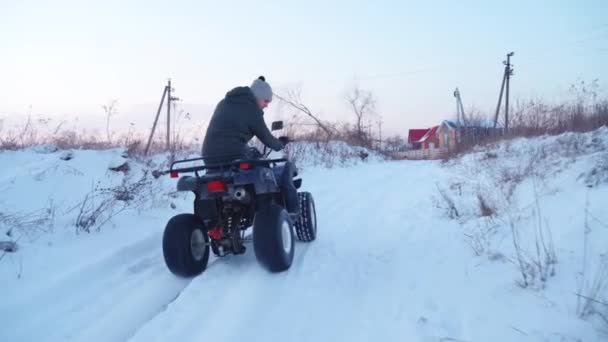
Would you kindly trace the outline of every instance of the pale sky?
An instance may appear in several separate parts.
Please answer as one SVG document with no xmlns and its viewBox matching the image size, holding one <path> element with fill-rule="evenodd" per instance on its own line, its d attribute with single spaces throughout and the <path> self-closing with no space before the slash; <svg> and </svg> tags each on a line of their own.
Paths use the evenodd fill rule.
<svg viewBox="0 0 608 342">
<path fill-rule="evenodd" d="M 511 83 L 512 99 L 538 97 L 553 100 L 567 97 L 569 85 L 580 80 L 599 79 L 604 93 L 608 85 L 608 0 L 568 1 L 468 1 L 235 1 L 132 1 L 0 0 L 0 117 L 25 117 L 31 108 L 33 114 L 56 118 L 78 116 L 81 122 L 98 124 L 103 116 L 100 106 L 113 98 L 119 102 L 116 126 L 135 121 L 140 129 L 150 129 L 166 78 L 171 77 L 182 104 L 196 120 L 207 120 L 214 106 L 232 86 L 247 85 L 259 75 L 264 75 L 277 93 L 285 86 L 300 84 L 306 104 L 328 121 L 350 118 L 343 96 L 356 79 L 363 88 L 372 90 L 376 96 L 386 133 L 407 135 L 407 129 L 429 127 L 455 115 L 453 89 L 459 86 L 465 107 L 491 111 L 496 105 L 505 55 L 512 50 L 515 73 Z M 274 102 L 268 112 L 268 121 L 279 116 Z"/>
</svg>

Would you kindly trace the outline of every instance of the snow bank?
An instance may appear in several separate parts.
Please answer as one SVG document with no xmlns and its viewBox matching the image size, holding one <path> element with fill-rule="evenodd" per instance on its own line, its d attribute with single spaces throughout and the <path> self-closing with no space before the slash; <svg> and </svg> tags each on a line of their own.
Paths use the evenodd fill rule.
<svg viewBox="0 0 608 342">
<path fill-rule="evenodd" d="M 329 142 L 296 142 L 288 145 L 286 151 L 289 159 L 295 161 L 297 166 L 302 168 L 313 167 L 324 167 L 328 168 L 337 167 L 349 167 L 364 163 L 386 161 L 385 157 L 375 152 L 362 147 L 351 146 L 344 142 L 340 141 L 331 141 Z"/>
<path fill-rule="evenodd" d="M 125 158 L 124 150 L 116 149 L 96 151 L 88 150 L 58 151 L 39 154 L 30 149 L 21 151 L 5 151 L 0 154 L 0 163 L 6 166 L 0 173 L 0 186 L 3 191 L 0 201 L 4 213 L 28 213 L 43 209 L 55 212 L 55 218 L 64 221 L 60 226 L 70 226 L 69 221 L 74 220 L 87 196 L 91 201 L 94 196 L 111 197 L 121 189 L 127 189 L 139 181 L 146 181 L 151 186 L 163 186 L 162 180 L 158 182 L 152 182 L 151 167 L 143 163 Z M 141 194 L 138 199 L 139 203 L 158 203 L 162 200 L 154 196 L 168 193 L 166 191 Z M 128 206 L 132 203 L 124 203 Z"/>
<path fill-rule="evenodd" d="M 124 149 L 62 151 L 36 147 L 19 151 L 0 151 L 0 163 L 4 166 L 0 171 L 0 240 L 15 241 L 20 248 L 14 253 L 0 253 L 0 277 L 7 286 L 3 294 L 19 291 L 20 287 L 11 287 L 12 282 L 24 278 L 29 279 L 14 284 L 36 284 L 37 280 L 56 277 L 43 271 L 48 270 L 62 275 L 48 263 L 49 252 L 53 255 L 52 262 L 60 262 L 69 270 L 80 265 L 72 259 L 82 254 L 82 246 L 86 246 L 88 241 L 99 250 L 92 253 L 102 255 L 151 232 L 157 233 L 164 226 L 155 222 L 153 227 L 143 225 L 147 217 L 156 212 L 163 218 L 176 205 L 185 210 L 191 205 L 186 196 L 175 192 L 175 182 L 168 178 L 154 179 L 150 172 L 167 164 L 167 156 L 160 155 L 144 162 L 125 157 Z M 93 240 L 106 241 L 100 236 L 122 236 L 112 245 L 100 247 Z M 91 238 L 77 236 L 87 232 L 94 233 Z M 61 252 L 57 248 L 65 249 L 65 254 Z M 124 227 L 118 231 L 113 230 L 117 227 Z M 120 167 L 129 164 L 128 168 Z"/>
<path fill-rule="evenodd" d="M 39 240 L 57 242 L 54 233 L 67 234 L 93 232 L 118 227 L 123 218 L 132 217 L 154 210 L 161 212 L 181 207 L 191 212 L 191 197 L 186 193 L 176 193 L 176 181 L 167 177 L 153 178 L 152 171 L 168 168 L 170 155 L 166 153 L 143 159 L 130 157 L 124 147 L 104 150 L 59 150 L 55 145 L 41 145 L 17 151 L 0 151 L 0 163 L 5 166 L 0 172 L 0 208 L 0 235 L 11 241 L 37 248 Z M 349 166 L 382 160 L 379 156 L 364 149 L 351 147 L 341 142 L 333 142 L 328 144 L 296 143 L 289 145 L 288 154 L 296 158 L 300 169 L 318 166 L 328 167 L 337 166 Z M 195 158 L 199 156 L 194 152 L 184 152 L 175 159 Z M 17 253 L 3 256 L 10 260 L 27 253 Z M 283 157 L 283 151 L 272 156 Z M 9 272 L 18 274 L 13 267 Z M 139 226 L 134 223 L 127 226 Z M 157 228 L 164 226 L 163 222 Z M 1 268 L 0 272 L 8 269 Z"/>
<path fill-rule="evenodd" d="M 485 258 L 489 263 L 500 262 L 512 265 L 513 278 L 520 286 L 543 291 L 543 296 L 554 302 L 557 309 L 576 313 L 580 317 L 598 321 L 598 326 L 606 326 L 606 322 L 599 324 L 608 312 L 608 308 L 592 300 L 606 301 L 608 297 L 608 178 L 608 128 L 604 127 L 589 133 L 568 133 L 557 136 L 544 136 L 532 139 L 522 138 L 502 142 L 492 146 L 478 147 L 474 152 L 445 164 L 444 168 L 450 171 L 451 178 L 437 184 L 438 190 L 435 196 L 435 203 L 445 215 L 459 222 L 464 236 L 474 253 Z"/>
<path fill-rule="evenodd" d="M 495 202 L 497 211 L 507 208 L 504 201 L 519 200 L 524 202 L 530 198 L 529 186 L 519 187 L 524 183 L 529 183 L 534 179 L 542 189 L 538 191 L 550 191 L 546 187 L 565 185 L 596 187 L 606 183 L 607 175 L 606 168 L 608 157 L 608 128 L 604 127 L 595 131 L 582 134 L 568 133 L 557 136 L 544 136 L 532 139 L 520 138 L 493 145 L 478 147 L 471 153 L 446 163 L 444 166 L 452 170 L 453 177 L 449 185 L 451 194 L 463 198 L 463 192 L 469 192 L 467 198 L 471 199 L 481 191 L 489 201 Z M 463 219 L 479 216 L 478 205 L 465 201 L 459 201 L 458 212 Z M 515 191 L 523 191 L 522 196 L 514 196 Z"/>
<path fill-rule="evenodd" d="M 485 148 L 453 161 L 383 161 L 381 156 L 336 142 L 331 144 L 297 143 L 289 145 L 302 171 L 302 190 L 314 194 L 320 234 L 314 243 L 298 243 L 292 268 L 286 273 L 270 274 L 257 264 L 251 247 L 243 257 L 211 258 L 209 268 L 195 280 L 173 277 L 164 264 L 161 245 L 164 226 L 173 215 L 192 211 L 192 195 L 175 192 L 176 179 L 150 177 L 150 171 L 167 167 L 168 154 L 141 161 L 124 155 L 124 149 L 97 151 L 74 150 L 38 153 L 32 150 L 0 152 L 0 215 L 0 240 L 18 241 L 18 250 L 0 255 L 0 282 L 2 286 L 0 341 L 178 341 L 219 340 L 369 341 L 374 340 L 435 341 L 605 341 L 602 306 L 575 295 L 605 297 L 605 288 L 594 286 L 602 276 L 602 255 L 608 247 L 606 162 L 607 130 L 589 133 L 516 140 Z M 104 204 L 111 217 L 88 215 Z M 95 217 L 94 224 L 84 231 L 81 217 Z M 529 283 L 522 288 L 521 258 Z M 513 231 L 519 235 L 520 257 L 513 243 Z M 235 329 L 235 320 L 255 329 Z M 362 162 L 360 151 L 369 154 Z"/>
</svg>

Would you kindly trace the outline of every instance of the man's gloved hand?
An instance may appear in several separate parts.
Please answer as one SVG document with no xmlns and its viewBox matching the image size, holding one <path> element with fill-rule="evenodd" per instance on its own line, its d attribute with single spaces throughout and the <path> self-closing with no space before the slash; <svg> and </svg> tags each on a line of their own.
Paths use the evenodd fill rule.
<svg viewBox="0 0 608 342">
<path fill-rule="evenodd" d="M 284 146 L 288 144 L 290 141 L 289 137 L 285 136 L 282 136 L 277 139 L 284 145 Z"/>
</svg>

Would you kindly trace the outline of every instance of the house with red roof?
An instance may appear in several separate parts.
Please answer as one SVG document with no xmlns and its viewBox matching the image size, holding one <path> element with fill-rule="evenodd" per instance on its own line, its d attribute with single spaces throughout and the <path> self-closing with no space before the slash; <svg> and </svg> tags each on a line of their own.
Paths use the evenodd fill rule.
<svg viewBox="0 0 608 342">
<path fill-rule="evenodd" d="M 460 126 L 452 121 L 445 120 L 439 125 L 424 129 L 409 129 L 407 141 L 412 150 L 399 152 L 396 156 L 397 158 L 414 159 L 437 159 L 457 149 L 459 143 L 464 139 L 473 139 L 476 141 L 485 137 L 503 135 L 503 127 L 492 127 L 493 123 L 489 123 L 476 126 Z"/>
<path fill-rule="evenodd" d="M 408 143 L 414 150 L 406 155 L 406 158 L 427 159 L 437 158 L 442 154 L 454 149 L 456 145 L 456 139 L 457 135 L 456 124 L 445 119 L 440 125 L 425 129 L 410 129 L 408 133 Z"/>
<path fill-rule="evenodd" d="M 440 126 L 435 126 L 428 129 L 426 133 L 420 138 L 416 142 L 420 149 L 425 150 L 432 150 L 436 149 L 441 148 L 440 140 L 438 136 L 437 132 Z"/>
<path fill-rule="evenodd" d="M 419 149 L 421 144 L 417 142 L 430 130 L 428 129 L 410 129 L 408 133 L 408 144 L 414 149 Z"/>
</svg>

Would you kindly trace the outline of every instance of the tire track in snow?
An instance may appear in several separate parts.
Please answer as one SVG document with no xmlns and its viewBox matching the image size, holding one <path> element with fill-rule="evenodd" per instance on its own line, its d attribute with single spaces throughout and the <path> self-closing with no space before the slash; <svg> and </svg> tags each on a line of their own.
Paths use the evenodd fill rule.
<svg viewBox="0 0 608 342">
<path fill-rule="evenodd" d="M 0 334 L 7 334 L 7 340 L 0 336 L 0 340 L 21 341 L 41 340 L 52 341 L 69 339 L 78 340 L 88 340 L 121 341 L 133 334 L 140 325 L 154 317 L 189 284 L 191 280 L 177 279 L 168 274 L 163 261 L 159 235 L 154 235 L 122 249 L 104 259 L 88 265 L 62 278 L 46 287 L 33 297 L 19 300 L 0 310 L 0 314 L 6 327 Z M 37 306 L 36 303 L 45 303 L 44 307 Z"/>
<path fill-rule="evenodd" d="M 125 338 L 120 340 L 123 341 L 129 340 L 135 336 L 136 336 L 141 329 L 149 322 L 153 320 L 160 315 L 170 307 L 174 302 L 178 300 L 182 294 L 185 289 L 190 285 L 192 279 L 186 279 L 187 284 L 177 292 L 173 298 L 164 304 L 162 306 L 159 310 L 150 315 L 150 317 L 146 319 L 141 321 L 136 327 L 133 327 L 132 332 Z M 213 256 L 210 256 L 209 262 L 207 266 L 207 270 L 212 269 L 216 265 L 220 264 L 221 259 Z M 204 277 L 204 274 L 200 276 L 200 277 Z M 164 266 L 164 259 L 163 264 Z"/>
<path fill-rule="evenodd" d="M 426 164 L 391 163 L 366 166 L 352 170 L 325 170 L 317 176 L 304 174 L 304 180 L 315 197 L 319 228 L 318 240 L 310 244 L 297 243 L 294 263 L 289 271 L 272 275 L 259 266 L 250 247 L 245 256 L 231 257 L 219 267 L 208 270 L 201 276 L 196 278 L 166 310 L 144 325 L 130 341 L 205 340 L 236 341 L 246 339 L 256 341 L 276 340 L 278 335 L 288 340 L 309 341 L 346 339 L 363 341 L 422 334 L 416 321 L 422 313 L 439 301 L 430 296 L 420 299 L 427 285 L 442 277 L 434 268 L 436 259 L 420 260 L 420 256 L 433 249 L 433 240 L 423 223 L 433 210 L 429 196 L 434 189 L 433 172 L 420 171 Z M 428 271 L 412 275 L 413 280 L 402 274 L 409 268 L 414 268 L 417 263 L 429 263 Z M 411 187 L 422 193 L 407 193 Z"/>
<path fill-rule="evenodd" d="M 416 193 L 407 193 L 412 187 L 427 194 L 434 189 L 434 184 L 424 177 L 433 177 L 432 169 L 427 173 L 418 171 L 419 165 L 400 163 L 377 164 L 352 169 L 324 170 L 318 174 L 304 175 L 307 186 L 315 197 L 319 228 L 318 240 L 310 244 L 298 243 L 292 268 L 284 273 L 270 274 L 258 264 L 250 243 L 246 255 L 211 260 L 205 273 L 191 280 L 176 278 L 166 268 L 162 255 L 161 236 L 156 235 L 138 242 L 59 280 L 28 300 L 14 303 L 4 316 L 8 317 L 10 341 L 44 340 L 163 341 L 177 340 L 188 341 L 208 340 L 239 341 L 245 336 L 252 340 L 267 341 L 282 336 L 301 341 L 334 340 L 370 340 L 399 337 L 420 330 L 414 323 L 423 310 L 442 313 L 435 295 L 423 292 L 428 284 L 443 279 L 434 269 L 436 259 L 418 260 L 431 248 L 440 248 L 424 229 L 425 216 L 432 212 L 428 199 Z M 31 313 L 36 301 L 45 302 L 49 305 Z M 402 273 L 417 268 L 418 273 L 405 280 Z M 418 263 L 428 264 L 428 271 L 420 270 Z"/>
</svg>

